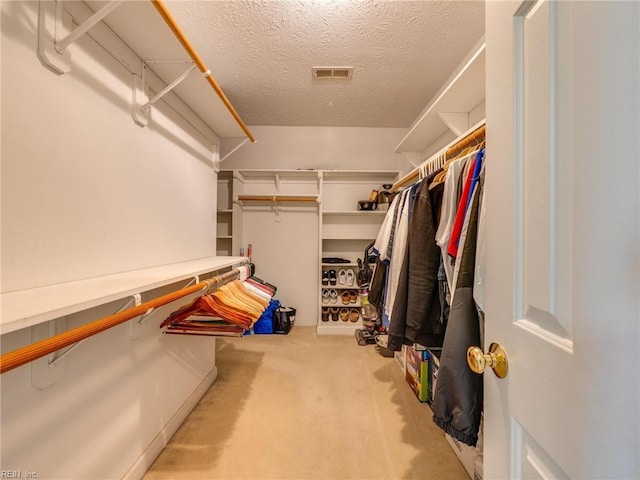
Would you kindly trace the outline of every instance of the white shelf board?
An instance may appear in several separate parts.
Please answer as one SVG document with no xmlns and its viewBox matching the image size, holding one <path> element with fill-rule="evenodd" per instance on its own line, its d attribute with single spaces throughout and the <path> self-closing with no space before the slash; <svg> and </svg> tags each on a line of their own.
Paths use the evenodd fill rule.
<svg viewBox="0 0 640 480">
<path fill-rule="evenodd" d="M 8 333 L 91 308 L 138 293 L 144 292 L 199 275 L 241 264 L 247 261 L 246 257 L 209 257 L 196 260 L 122 273 L 108 275 L 82 280 L 1 294 L 0 301 L 2 315 L 0 321 L 0 334 Z"/>
<path fill-rule="evenodd" d="M 460 66 L 445 85 L 432 100 L 410 128 L 407 134 L 395 149 L 394 153 L 407 152 L 417 152 L 421 153 L 449 129 L 440 116 L 440 113 L 469 113 L 485 99 L 485 44 L 481 43 Z"/>
<path fill-rule="evenodd" d="M 368 216 L 366 215 L 375 216 L 386 216 L 388 210 L 373 210 L 369 211 L 365 210 L 350 210 L 348 211 L 323 211 L 323 216 Z"/>
<path fill-rule="evenodd" d="M 234 238 L 230 235 L 225 235 L 227 236 L 218 236 L 215 238 L 220 239 L 230 239 Z"/>
<path fill-rule="evenodd" d="M 351 236 L 347 237 L 343 236 L 327 236 L 323 235 L 322 240 L 325 241 L 340 241 L 344 240 L 349 241 L 362 241 L 371 242 L 375 240 L 375 238 L 367 237 L 363 237 Z"/>
<path fill-rule="evenodd" d="M 324 267 L 332 267 L 337 270 L 341 268 L 355 267 L 359 267 L 357 263 L 322 263 L 321 266 Z M 325 289 L 328 286 L 324 286 Z"/>
<path fill-rule="evenodd" d="M 233 210 L 231 209 L 220 209 L 222 210 L 217 210 L 217 213 L 220 214 L 232 214 L 233 212 Z"/>
<path fill-rule="evenodd" d="M 184 60 L 191 63 L 190 57 L 153 6 L 150 1 L 127 1 L 110 13 L 103 21 L 139 58 L 147 60 Z M 201 73 L 197 69 L 172 90 L 198 116 L 220 137 L 245 137 L 246 135 L 222 101 Z M 187 63 L 154 63 L 149 66 L 167 86 L 188 69 Z M 80 15 L 82 2 L 65 2 L 65 8 L 75 17 Z M 95 12 L 105 5 L 104 1 L 87 0 L 84 3 Z M 215 79 L 216 73 L 213 69 L 212 74 Z M 207 65 L 210 69 L 215 66 Z M 189 33 L 185 32 L 188 38 Z"/>
<path fill-rule="evenodd" d="M 372 182 L 379 183 L 394 183 L 400 172 L 392 170 L 322 170 L 324 182 L 339 182 L 343 181 L 351 183 L 356 182 L 364 182 L 368 183 Z"/>
<path fill-rule="evenodd" d="M 358 322 L 345 322 L 341 321 L 335 322 L 330 320 L 329 322 L 322 322 L 317 325 L 317 335 L 354 335 L 356 329 L 362 329 L 362 321 L 358 319 Z"/>
<path fill-rule="evenodd" d="M 277 174 L 282 180 L 317 180 L 319 177 L 319 170 L 299 170 L 287 169 L 281 170 L 259 169 L 238 169 L 237 172 L 246 180 L 275 180 Z"/>
</svg>

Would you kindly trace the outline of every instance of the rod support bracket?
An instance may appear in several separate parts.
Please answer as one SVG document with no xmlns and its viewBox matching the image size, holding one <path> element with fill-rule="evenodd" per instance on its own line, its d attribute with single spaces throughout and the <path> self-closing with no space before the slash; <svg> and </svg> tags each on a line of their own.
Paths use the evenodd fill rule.
<svg viewBox="0 0 640 480">
<path fill-rule="evenodd" d="M 149 88 L 140 76 L 133 74 L 132 83 L 132 97 L 131 112 L 133 120 L 138 126 L 143 127 L 147 126 L 150 120 L 150 109 L 144 109 L 143 106 L 149 102 Z"/>
<path fill-rule="evenodd" d="M 141 317 L 136 317 L 128 321 L 128 337 L 132 340 L 137 338 L 140 336 L 141 326 Z M 127 304 L 128 306 L 132 301 L 134 306 L 136 307 L 142 304 L 142 297 L 140 293 L 136 293 L 131 296 L 131 298 Z"/>
<path fill-rule="evenodd" d="M 68 36 L 72 29 L 72 20 L 71 15 L 64 11 L 62 0 L 49 1 L 45 0 L 39 1 L 38 26 L 38 56 L 43 65 L 50 70 L 58 75 L 62 75 L 71 71 L 71 53 L 66 49 L 61 52 L 59 52 L 55 42 L 60 39 Z"/>
<path fill-rule="evenodd" d="M 151 106 L 171 91 L 185 79 L 196 68 L 195 64 L 191 63 L 190 67 L 177 78 L 157 93 L 151 98 L 149 98 L 149 88 L 147 80 L 147 64 L 152 63 L 177 63 L 181 64 L 186 62 L 181 60 L 175 61 L 166 61 L 142 60 L 142 73 L 140 78 L 135 73 L 133 77 L 132 108 L 132 115 L 135 123 L 142 127 L 146 126 L 149 123 Z"/>
<path fill-rule="evenodd" d="M 37 359 L 30 363 L 31 371 L 31 383 L 33 387 L 40 389 L 45 389 L 58 382 L 62 379 L 64 374 L 66 363 L 62 357 L 57 357 L 55 352 Z M 31 341 L 33 343 L 58 335 L 66 330 L 66 317 L 61 317 L 42 324 L 35 325 L 31 327 Z"/>
</svg>

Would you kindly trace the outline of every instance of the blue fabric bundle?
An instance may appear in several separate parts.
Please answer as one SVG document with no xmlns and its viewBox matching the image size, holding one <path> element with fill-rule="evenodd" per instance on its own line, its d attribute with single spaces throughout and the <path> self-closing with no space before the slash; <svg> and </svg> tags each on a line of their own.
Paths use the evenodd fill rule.
<svg viewBox="0 0 640 480">
<path fill-rule="evenodd" d="M 256 321 L 253 327 L 254 334 L 274 334 L 273 322 L 273 318 L 275 310 L 280 307 L 280 301 L 272 299 L 268 306 L 262 314 L 260 318 Z"/>
</svg>

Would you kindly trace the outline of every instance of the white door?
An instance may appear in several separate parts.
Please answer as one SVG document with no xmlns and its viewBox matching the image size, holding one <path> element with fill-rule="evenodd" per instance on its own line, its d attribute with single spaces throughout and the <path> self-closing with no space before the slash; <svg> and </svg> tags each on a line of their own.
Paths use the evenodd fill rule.
<svg viewBox="0 0 640 480">
<path fill-rule="evenodd" d="M 489 370 L 484 373 L 485 403 L 484 478 L 555 478 L 640 479 L 640 1 L 619 2 L 506 2 L 488 1 L 486 7 L 487 101 L 486 257 L 485 346 L 497 341 L 505 347 L 509 363 L 509 375 L 501 381 Z"/>
</svg>

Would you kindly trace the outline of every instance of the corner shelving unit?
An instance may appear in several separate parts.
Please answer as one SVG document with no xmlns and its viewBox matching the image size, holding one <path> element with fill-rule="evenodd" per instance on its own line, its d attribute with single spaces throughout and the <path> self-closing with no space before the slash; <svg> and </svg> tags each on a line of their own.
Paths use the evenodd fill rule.
<svg viewBox="0 0 640 480">
<path fill-rule="evenodd" d="M 382 185 L 393 184 L 399 178 L 399 172 L 387 170 L 371 171 L 356 170 L 348 171 L 327 170 L 321 172 L 321 192 L 320 239 L 319 271 L 321 276 L 323 271 L 330 270 L 351 269 L 356 276 L 358 268 L 357 259 L 363 257 L 365 248 L 376 238 L 380 227 L 387 213 L 387 209 L 368 211 L 358 210 L 358 201 L 368 199 L 373 190 L 382 191 Z M 340 296 L 343 290 L 359 292 L 358 286 L 339 285 L 333 286 L 325 286 L 319 281 L 318 319 L 317 334 L 352 334 L 358 328 L 362 328 L 361 317 L 357 322 L 337 320 L 322 321 L 323 308 L 356 308 L 360 310 L 361 305 L 359 296 L 356 303 L 342 304 Z M 322 290 L 327 289 L 337 289 L 338 297 L 335 303 L 323 302 Z M 349 262 L 342 264 L 323 263 L 322 257 L 342 257 Z"/>
</svg>

